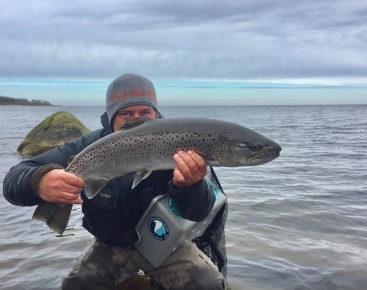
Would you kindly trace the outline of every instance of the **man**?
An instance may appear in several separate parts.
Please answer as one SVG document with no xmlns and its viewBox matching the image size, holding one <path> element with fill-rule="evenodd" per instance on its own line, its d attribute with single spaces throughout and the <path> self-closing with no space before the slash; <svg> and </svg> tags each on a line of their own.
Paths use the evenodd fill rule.
<svg viewBox="0 0 367 290">
<path fill-rule="evenodd" d="M 29 206 L 38 204 L 43 200 L 55 203 L 72 204 L 82 204 L 83 218 L 83 226 L 96 237 L 77 260 L 71 272 L 63 279 L 62 288 L 67 290 L 82 289 L 94 290 L 113 289 L 115 285 L 125 280 L 140 269 L 150 276 L 165 289 L 225 289 L 225 280 L 218 268 L 194 243 L 187 243 L 177 250 L 159 268 L 154 268 L 133 246 L 138 239 L 134 228 L 154 197 L 168 192 L 176 204 L 181 216 L 192 221 L 202 221 L 210 212 L 214 203 L 214 194 L 204 178 L 207 174 L 207 165 L 201 156 L 193 152 L 180 152 L 173 157 L 178 167 L 172 170 L 155 171 L 132 190 L 133 173 L 111 180 L 100 194 L 91 199 L 86 198 L 83 192 L 84 181 L 74 175 L 64 171 L 69 157 L 78 154 L 87 146 L 99 139 L 120 129 L 125 119 L 135 117 L 162 118 L 158 110 L 155 90 L 153 85 L 148 79 L 132 74 L 125 74 L 113 81 L 108 89 L 106 99 L 106 112 L 101 118 L 103 129 L 97 130 L 17 165 L 10 170 L 4 181 L 4 197 L 10 202 L 16 205 Z"/>
</svg>

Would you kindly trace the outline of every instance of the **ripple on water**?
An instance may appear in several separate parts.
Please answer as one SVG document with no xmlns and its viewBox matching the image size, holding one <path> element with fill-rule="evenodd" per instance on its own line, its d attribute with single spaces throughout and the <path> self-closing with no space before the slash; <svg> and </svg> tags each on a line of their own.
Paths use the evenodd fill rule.
<svg viewBox="0 0 367 290">
<path fill-rule="evenodd" d="M 214 107 L 209 110 L 202 107 L 162 107 L 164 117 L 194 117 L 201 116 L 239 123 L 259 132 L 274 140 L 282 146 L 281 157 L 263 166 L 240 168 L 215 168 L 229 200 L 229 213 L 226 231 L 229 264 L 228 269 L 229 280 L 233 290 L 251 289 L 264 290 L 294 290 L 298 289 L 347 290 L 364 289 L 367 284 L 366 266 L 367 262 L 366 246 L 367 242 L 367 173 L 366 143 L 367 106 L 239 106 L 235 107 Z M 16 207 L 6 202 L 0 195 L 0 222 L 2 231 L 0 237 L 0 271 L 1 289 L 59 289 L 61 276 L 70 270 L 75 259 L 92 239 L 91 235 L 82 228 L 80 207 L 74 207 L 65 237 L 61 238 L 38 221 L 30 220 L 35 207 Z M 99 128 L 99 117 L 103 112 L 103 108 L 59 107 L 40 108 L 21 107 L 1 109 L 0 120 L 2 127 L 0 142 L 0 183 L 11 166 L 22 160 L 15 150 L 29 131 L 46 117 L 57 111 L 68 110 L 91 129 Z"/>
</svg>

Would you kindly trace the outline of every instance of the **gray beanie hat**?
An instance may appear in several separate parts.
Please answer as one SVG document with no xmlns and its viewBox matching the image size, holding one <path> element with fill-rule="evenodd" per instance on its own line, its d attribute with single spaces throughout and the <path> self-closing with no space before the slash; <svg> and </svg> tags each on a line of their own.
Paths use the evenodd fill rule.
<svg viewBox="0 0 367 290">
<path fill-rule="evenodd" d="M 148 105 L 154 108 L 158 113 L 157 104 L 155 89 L 151 81 L 141 76 L 134 74 L 124 74 L 118 78 L 113 81 L 108 88 L 106 96 L 106 111 L 110 125 L 112 121 L 114 116 L 119 109 L 130 106 L 137 105 Z"/>
</svg>

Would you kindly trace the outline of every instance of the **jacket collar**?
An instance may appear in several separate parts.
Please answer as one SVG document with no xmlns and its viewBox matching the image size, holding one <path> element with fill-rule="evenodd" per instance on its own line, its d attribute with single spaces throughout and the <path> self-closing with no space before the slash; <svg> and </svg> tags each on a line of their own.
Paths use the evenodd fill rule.
<svg viewBox="0 0 367 290">
<path fill-rule="evenodd" d="M 101 114 L 101 123 L 105 130 L 107 134 L 109 134 L 113 133 L 113 131 L 110 125 L 108 119 L 106 111 L 102 116 Z"/>
</svg>

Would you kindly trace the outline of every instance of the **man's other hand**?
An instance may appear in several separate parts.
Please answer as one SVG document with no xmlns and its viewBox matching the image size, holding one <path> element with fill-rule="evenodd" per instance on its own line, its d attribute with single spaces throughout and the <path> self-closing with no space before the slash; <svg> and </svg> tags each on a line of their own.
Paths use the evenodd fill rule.
<svg viewBox="0 0 367 290">
<path fill-rule="evenodd" d="M 181 151 L 174 155 L 174 159 L 177 164 L 177 168 L 174 169 L 173 182 L 176 186 L 181 187 L 185 187 L 190 186 L 195 184 L 206 176 L 207 172 L 207 165 L 204 159 L 200 155 L 195 152 L 191 151 L 185 152 Z"/>
</svg>

